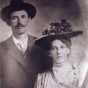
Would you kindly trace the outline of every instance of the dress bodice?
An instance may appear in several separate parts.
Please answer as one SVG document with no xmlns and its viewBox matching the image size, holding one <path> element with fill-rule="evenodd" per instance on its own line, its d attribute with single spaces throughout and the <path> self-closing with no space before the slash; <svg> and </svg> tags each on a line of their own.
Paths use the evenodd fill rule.
<svg viewBox="0 0 88 88">
<path fill-rule="evenodd" d="M 57 67 L 53 66 L 52 71 L 48 71 L 41 74 L 38 74 L 36 83 L 35 84 L 35 88 L 78 88 L 77 85 L 77 81 L 76 74 L 72 68 L 70 64 L 65 64 L 65 65 Z"/>
</svg>

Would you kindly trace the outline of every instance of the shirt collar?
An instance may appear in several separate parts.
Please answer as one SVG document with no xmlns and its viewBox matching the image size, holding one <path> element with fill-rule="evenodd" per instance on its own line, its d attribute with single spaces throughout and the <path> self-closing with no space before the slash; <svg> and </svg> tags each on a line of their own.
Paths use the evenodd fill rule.
<svg viewBox="0 0 88 88">
<path fill-rule="evenodd" d="M 28 34 L 23 41 L 24 42 L 19 41 L 18 39 L 13 36 L 15 35 L 12 36 L 15 43 L 16 44 L 20 43 L 21 45 L 23 42 L 27 43 L 28 41 Z"/>
<path fill-rule="evenodd" d="M 26 37 L 25 38 L 22 42 L 17 39 L 13 36 L 12 35 L 13 39 L 13 40 L 16 45 L 21 51 L 25 52 L 25 51 L 27 48 L 28 40 L 28 36 Z M 20 43 L 20 47 L 19 45 Z"/>
<path fill-rule="evenodd" d="M 22 42 L 17 39 L 13 36 L 12 36 L 14 41 L 16 45 L 19 43 L 21 44 Z"/>
</svg>

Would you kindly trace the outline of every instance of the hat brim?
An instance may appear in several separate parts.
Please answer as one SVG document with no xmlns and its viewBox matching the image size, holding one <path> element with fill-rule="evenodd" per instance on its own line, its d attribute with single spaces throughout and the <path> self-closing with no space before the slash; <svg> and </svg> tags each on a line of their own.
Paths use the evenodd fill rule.
<svg viewBox="0 0 88 88">
<path fill-rule="evenodd" d="M 46 39 L 47 40 L 50 40 L 64 37 L 72 38 L 79 35 L 83 33 L 83 31 L 75 31 L 73 32 L 69 32 L 57 34 L 45 36 L 38 39 L 35 39 L 37 40 L 33 43 L 37 46 L 42 46 L 44 44 L 42 43 L 47 43 Z"/>
<path fill-rule="evenodd" d="M 26 3 L 19 3 L 21 4 L 13 5 L 9 5 L 5 7 L 1 10 L 1 16 L 0 16 L 2 20 L 6 22 L 8 19 L 8 15 L 12 12 L 18 10 L 23 10 L 27 11 L 28 14 L 31 19 L 35 17 L 36 13 L 36 9 L 32 4 Z"/>
</svg>

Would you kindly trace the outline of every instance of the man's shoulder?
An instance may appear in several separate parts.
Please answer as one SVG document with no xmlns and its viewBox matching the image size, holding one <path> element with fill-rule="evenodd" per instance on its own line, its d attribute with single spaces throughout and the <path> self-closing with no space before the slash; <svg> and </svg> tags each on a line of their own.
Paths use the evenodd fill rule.
<svg viewBox="0 0 88 88">
<path fill-rule="evenodd" d="M 27 36 L 35 40 L 37 37 L 27 34 L 29 35 Z"/>
<path fill-rule="evenodd" d="M 11 37 L 9 37 L 9 38 L 5 40 L 0 43 L 0 50 L 2 50 L 6 48 L 9 44 L 11 41 Z"/>
<path fill-rule="evenodd" d="M 3 45 L 7 43 L 11 40 L 12 36 L 7 39 L 1 42 L 0 45 Z"/>
<path fill-rule="evenodd" d="M 35 41 L 37 37 L 31 36 L 32 35 L 28 35 L 28 39 L 33 42 Z"/>
</svg>

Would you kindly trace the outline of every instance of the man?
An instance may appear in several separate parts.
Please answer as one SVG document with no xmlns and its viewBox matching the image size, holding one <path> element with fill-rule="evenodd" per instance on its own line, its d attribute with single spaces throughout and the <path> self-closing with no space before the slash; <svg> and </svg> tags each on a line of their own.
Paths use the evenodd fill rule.
<svg viewBox="0 0 88 88">
<path fill-rule="evenodd" d="M 5 7 L 1 10 L 1 18 L 5 23 L 6 21 L 7 25 L 11 26 L 13 34 L 12 35 L 12 36 L 3 42 L 1 43 L 0 52 L 1 56 L 0 54 L 1 64 L 1 88 L 33 88 L 34 83 L 36 76 L 38 72 L 37 68 L 38 68 L 36 64 L 38 63 L 33 59 L 32 54 L 33 47 L 33 43 L 35 39 L 35 38 L 27 34 L 26 30 L 27 28 L 28 22 L 29 22 L 34 18 L 36 14 L 36 10 L 34 6 L 30 4 L 26 3 L 21 0 L 11 0 L 10 5 L 9 5 Z"/>
</svg>

